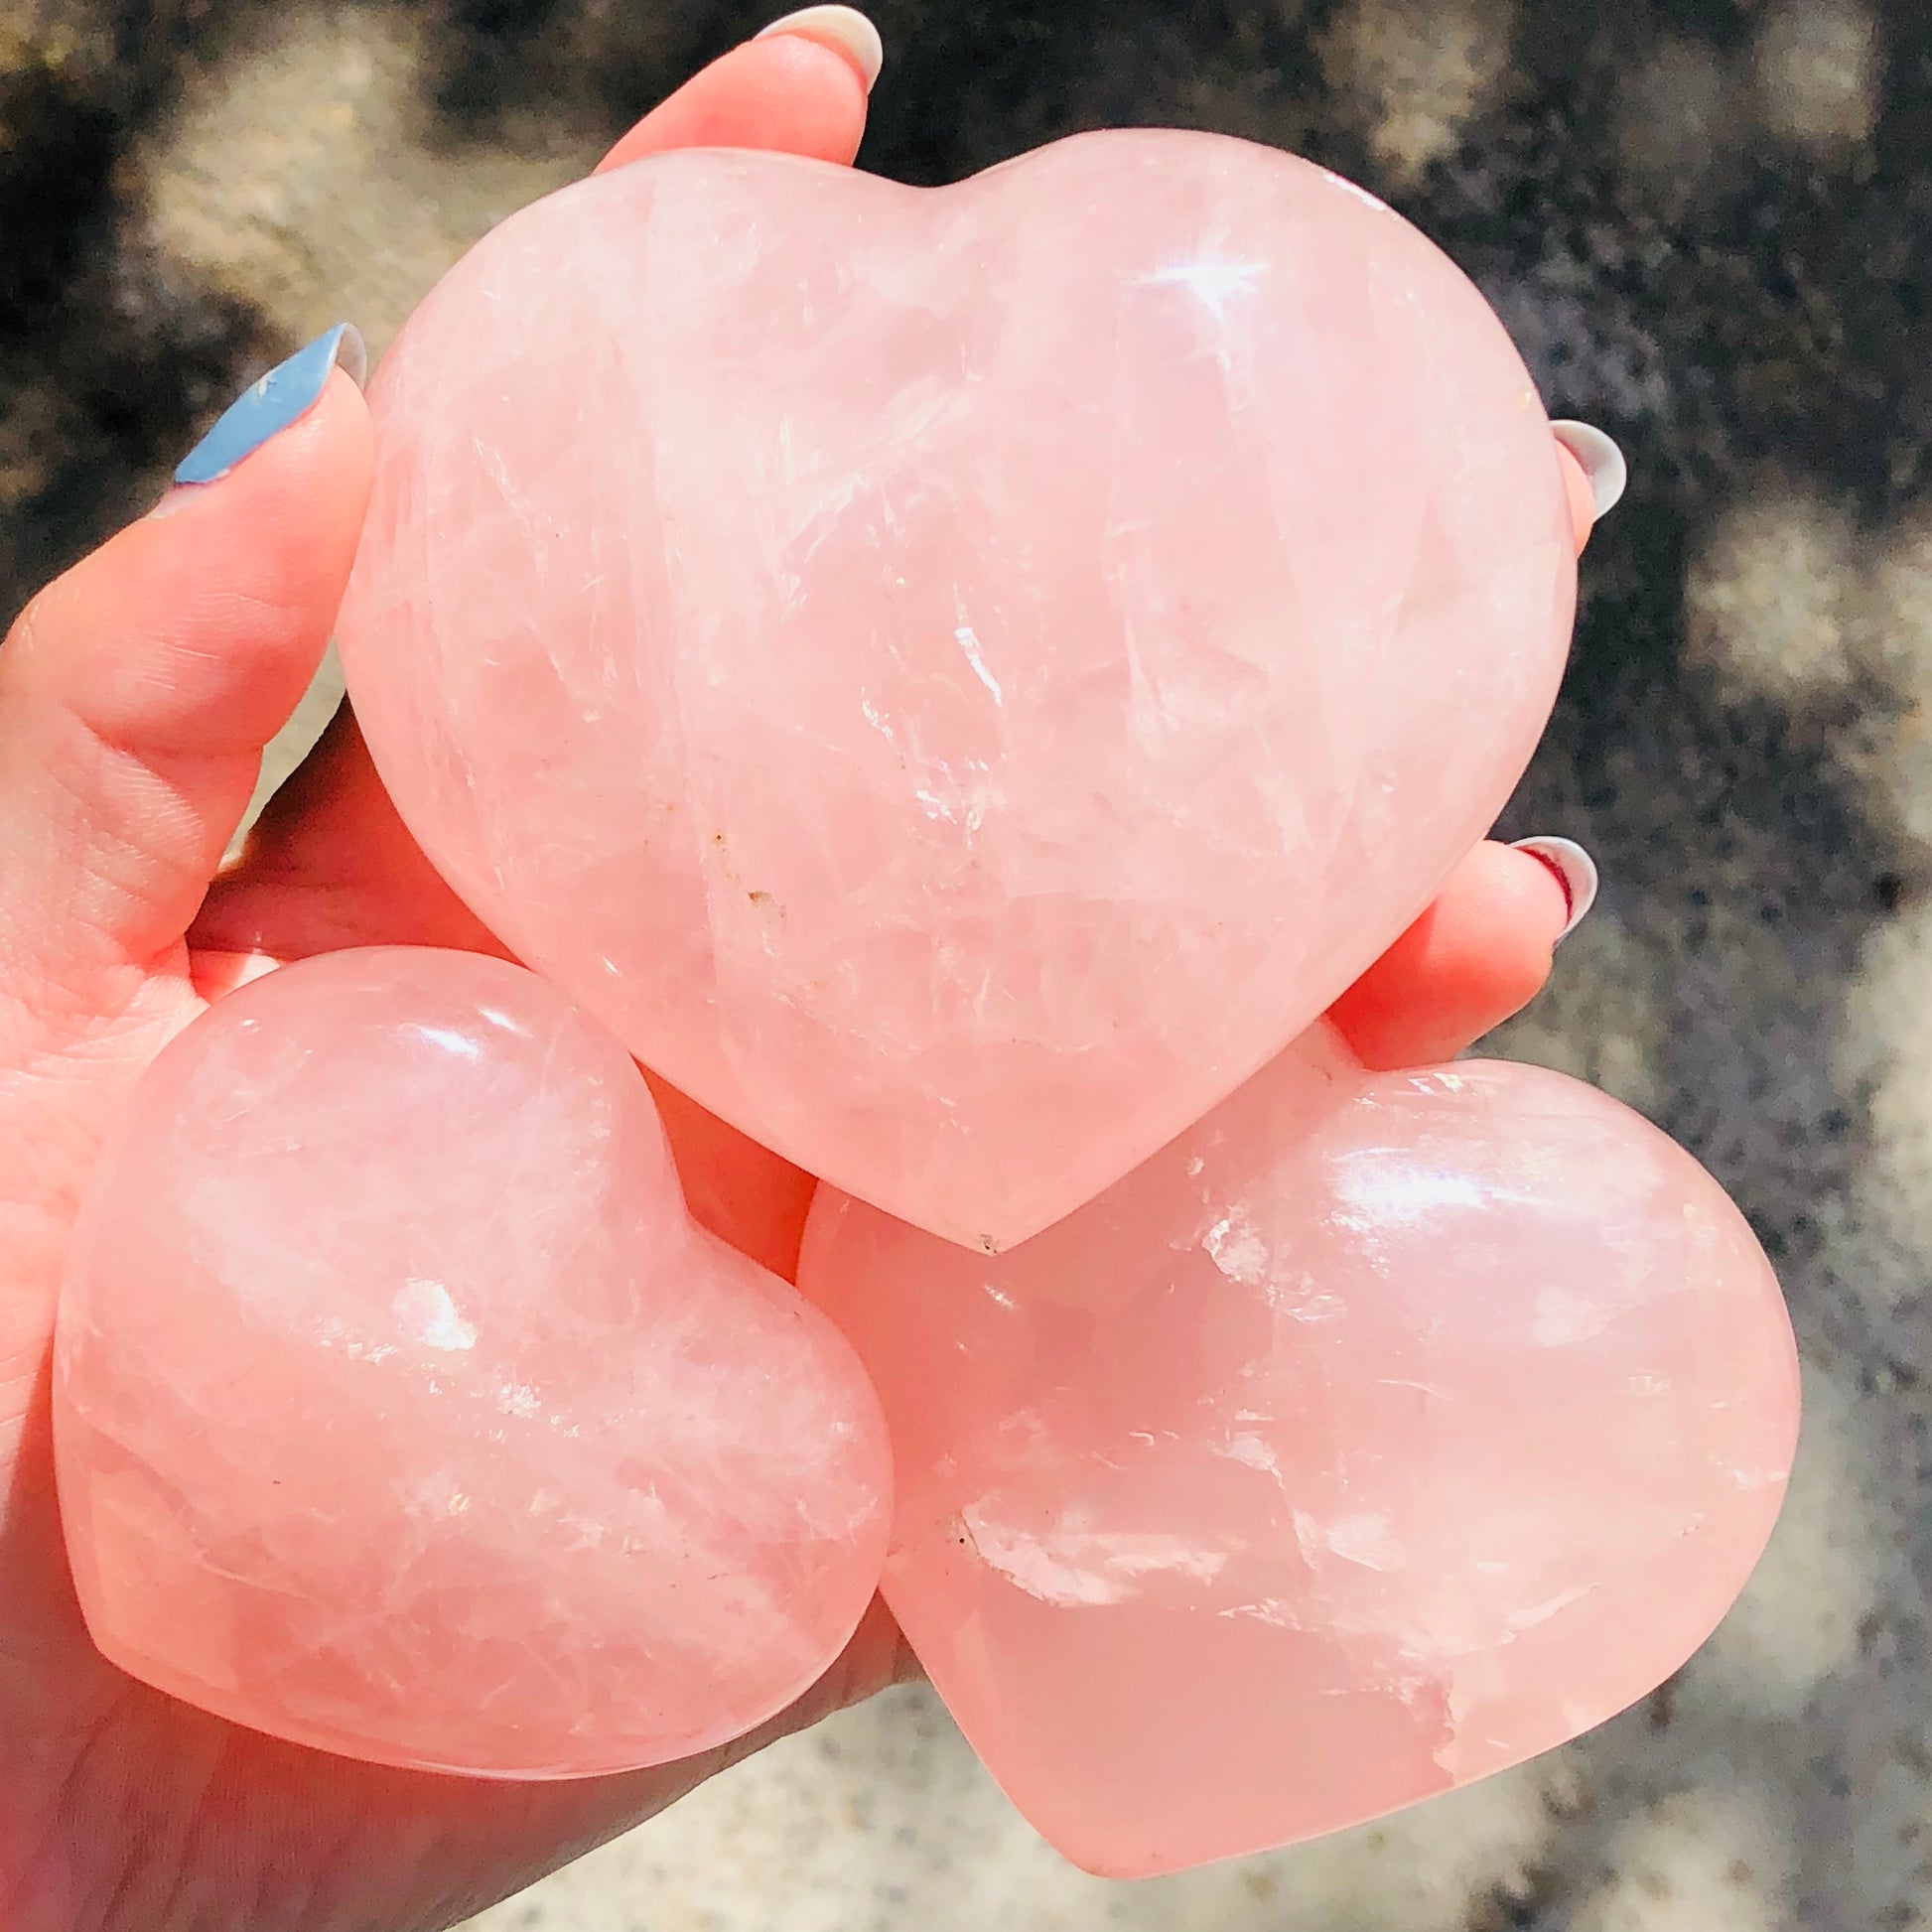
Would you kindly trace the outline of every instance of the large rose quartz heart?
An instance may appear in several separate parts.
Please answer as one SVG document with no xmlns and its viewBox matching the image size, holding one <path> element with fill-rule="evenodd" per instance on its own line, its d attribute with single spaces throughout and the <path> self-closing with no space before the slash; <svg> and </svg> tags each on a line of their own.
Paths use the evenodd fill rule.
<svg viewBox="0 0 1932 1932">
<path fill-rule="evenodd" d="M 1321 1028 L 1099 1200 L 1006 1257 L 978 1259 L 825 1189 L 814 1208 L 799 1280 L 857 1343 L 888 1406 L 900 1487 L 885 1593 L 937 1687 L 995 1775 L 1040 1831 L 1080 1864 L 1110 1875 L 1143 1875 L 1331 1831 L 1503 1768 L 1598 1723 L 1654 1687 L 1702 1641 L 1736 1595 L 1773 1525 L 1793 1449 L 1797 1397 L 1794 1350 L 1775 1280 L 1743 1221 L 1710 1176 L 1663 1136 L 1603 1095 L 1541 1069 L 1474 1061 L 1419 1073 L 1365 1075 Z"/>
<path fill-rule="evenodd" d="M 815 1173 L 943 1236 L 996 1252 L 1077 1207 L 1228 1093 L 1310 1023 L 1410 921 L 1504 802 L 1544 724 L 1565 655 L 1576 578 L 1558 450 L 1525 369 L 1478 291 L 1415 229 L 1348 184 L 1284 154 L 1203 134 L 1083 135 L 945 191 L 918 191 L 781 156 L 696 152 L 651 159 L 569 190 L 506 221 L 457 267 L 408 325 L 372 386 L 380 473 L 340 639 L 357 710 L 382 774 L 428 854 L 513 950 L 610 1022 L 639 1058 L 715 1112 Z"/>
<path fill-rule="evenodd" d="M 56 1394 L 59 1493 L 88 1628 L 110 1660 L 161 1689 L 250 1726 L 364 1759 L 501 1777 L 573 1776 L 674 1759 L 739 1734 L 784 1707 L 834 1659 L 871 1598 L 883 1554 L 891 1471 L 879 1408 L 848 1346 L 792 1290 L 690 1223 L 649 1094 L 617 1041 L 520 969 L 472 955 L 388 949 L 335 955 L 282 970 L 226 998 L 165 1050 L 145 1078 L 84 1210 L 61 1310 Z"/>
</svg>

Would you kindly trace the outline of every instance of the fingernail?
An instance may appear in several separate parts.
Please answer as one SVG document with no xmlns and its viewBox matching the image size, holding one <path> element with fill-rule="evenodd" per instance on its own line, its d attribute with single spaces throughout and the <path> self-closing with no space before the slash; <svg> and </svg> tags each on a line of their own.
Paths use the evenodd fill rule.
<svg viewBox="0 0 1932 1932">
<path fill-rule="evenodd" d="M 1550 425 L 1558 441 L 1576 457 L 1590 484 L 1596 520 L 1600 520 L 1621 500 L 1628 483 L 1628 463 L 1616 442 L 1605 433 L 1588 424 L 1572 420 L 1559 420 Z"/>
<path fill-rule="evenodd" d="M 884 51 L 881 35 L 872 21 L 857 9 L 842 5 L 817 5 L 801 9 L 776 20 L 755 37 L 760 39 L 782 35 L 793 35 L 830 44 L 852 58 L 870 94 L 883 69 Z"/>
<path fill-rule="evenodd" d="M 1568 905 L 1568 918 L 1555 943 L 1559 944 L 1572 933 L 1588 913 L 1597 896 L 1600 879 L 1595 863 L 1582 846 L 1566 838 L 1538 836 L 1515 841 L 1514 849 L 1525 851 L 1545 864 L 1554 874 L 1563 888 Z"/>
<path fill-rule="evenodd" d="M 173 478 L 177 484 L 207 483 L 226 476 L 239 462 L 305 414 L 320 399 L 332 370 L 339 365 L 360 386 L 366 375 L 366 350 L 360 334 L 352 325 L 341 324 L 325 333 L 251 385 L 224 413 L 177 469 Z"/>
</svg>

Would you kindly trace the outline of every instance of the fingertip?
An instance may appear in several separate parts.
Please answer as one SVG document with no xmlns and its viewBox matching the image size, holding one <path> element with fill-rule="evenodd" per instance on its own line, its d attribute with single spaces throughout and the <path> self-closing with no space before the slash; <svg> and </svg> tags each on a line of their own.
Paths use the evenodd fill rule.
<svg viewBox="0 0 1932 1932">
<path fill-rule="evenodd" d="M 1591 484 L 1580 461 L 1566 446 L 1558 444 L 1558 454 L 1573 529 L 1573 537 L 1576 554 L 1581 557 L 1587 546 L 1595 520 L 1594 498 Z"/>
<path fill-rule="evenodd" d="M 1629 483 L 1628 462 L 1615 440 L 1591 424 L 1572 419 L 1560 419 L 1549 425 L 1560 451 L 1573 520 L 1577 553 L 1581 556 L 1592 527 L 1620 503 Z M 1578 483 L 1579 478 L 1584 489 L 1580 500 Z"/>
<path fill-rule="evenodd" d="M 1530 853 L 1488 841 L 1475 849 L 1452 876 L 1438 905 L 1433 965 L 1440 978 L 1446 1010 L 1453 1014 L 1469 1036 L 1454 1045 L 1457 1052 L 1530 1003 L 1548 982 L 1556 946 L 1570 922 L 1569 899 L 1554 870 Z"/>
<path fill-rule="evenodd" d="M 607 154 L 595 172 L 602 174 L 651 155 L 691 148 L 729 148 L 782 152 L 846 167 L 855 159 L 865 130 L 869 87 L 862 69 L 849 52 L 820 37 L 766 30 L 768 35 L 746 43 L 721 56 L 631 128 Z"/>
<path fill-rule="evenodd" d="M 1484 840 L 1452 872 L 1436 903 L 1440 921 L 1445 922 L 1441 941 L 1472 956 L 1522 952 L 1539 954 L 1546 961 L 1570 922 L 1570 897 L 1563 874 L 1536 849 L 1546 841 L 1528 841 L 1514 845 Z"/>
<path fill-rule="evenodd" d="M 351 352 L 330 370 L 315 401 L 288 424 L 206 480 L 185 481 L 181 472 L 147 519 L 169 519 L 193 510 L 199 517 L 224 520 L 254 515 L 285 497 L 319 496 L 325 502 L 361 477 L 364 494 L 373 464 L 373 424 L 362 390 L 364 354 L 358 333 Z"/>
<path fill-rule="evenodd" d="M 126 528 L 41 593 L 24 623 L 49 692 L 109 743 L 215 758 L 258 751 L 298 702 L 320 658 L 352 563 L 368 498 L 373 463 L 373 429 L 363 396 L 347 371 L 332 369 L 314 405 L 208 483 L 175 485 L 150 514 Z"/>
<path fill-rule="evenodd" d="M 321 646 L 333 621 L 357 547 L 375 466 L 373 422 L 361 390 L 349 371 L 338 366 L 309 410 L 209 484 L 176 484 L 146 518 L 115 541 L 141 546 L 143 573 L 166 579 L 183 593 L 178 609 L 203 609 L 215 599 L 243 602 L 297 618 Z M 199 580 L 205 595 L 188 596 Z M 110 559 L 112 544 L 95 561 Z"/>
<path fill-rule="evenodd" d="M 1432 986 L 1450 1031 L 1467 1034 L 1450 1049 L 1457 1052 L 1527 1005 L 1548 982 L 1555 948 L 1571 925 L 1571 902 L 1562 877 L 1541 856 L 1522 848 L 1486 841 L 1469 853 L 1450 877 L 1434 907 L 1430 949 L 1423 961 L 1426 987 Z"/>
<path fill-rule="evenodd" d="M 844 5 L 815 5 L 790 13 L 762 29 L 756 39 L 760 40 L 791 36 L 813 41 L 830 48 L 853 67 L 869 95 L 876 84 L 884 66 L 884 42 L 873 20 L 855 8 Z"/>
<path fill-rule="evenodd" d="M 345 371 L 318 372 L 304 413 L 234 455 L 211 482 L 177 488 L 162 514 L 140 518 L 31 601 L 0 651 L 0 702 L 13 776 L 0 806 L 0 839 L 12 869 L 0 914 L 30 932 L 29 949 L 77 973 L 105 962 L 147 961 L 179 943 L 205 896 L 257 782 L 262 750 L 291 714 L 319 664 L 350 570 L 366 506 L 372 461 L 372 427 L 359 391 Z"/>
<path fill-rule="evenodd" d="M 1335 1004 L 1330 1017 L 1364 1065 L 1377 1069 L 1429 1064 L 1453 1057 L 1534 999 L 1549 978 L 1553 949 L 1571 919 L 1565 885 L 1548 863 L 1531 852 L 1487 841 L 1464 858 L 1430 907 Z"/>
<path fill-rule="evenodd" d="M 816 1184 L 812 1176 L 735 1129 L 646 1068 L 643 1075 L 656 1101 L 690 1210 L 699 1224 L 782 1280 L 794 1283 L 805 1222 Z"/>
<path fill-rule="evenodd" d="M 217 482 L 316 406 L 336 372 L 345 370 L 359 389 L 366 371 L 366 351 L 360 332 L 344 322 L 322 333 L 243 389 L 176 468 L 174 480 L 179 484 L 207 484 Z"/>
</svg>

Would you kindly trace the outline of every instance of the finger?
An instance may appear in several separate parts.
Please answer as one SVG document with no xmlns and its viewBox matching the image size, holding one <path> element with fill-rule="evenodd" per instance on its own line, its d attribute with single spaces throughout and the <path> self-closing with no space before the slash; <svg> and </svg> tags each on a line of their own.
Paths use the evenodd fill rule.
<svg viewBox="0 0 1932 1932">
<path fill-rule="evenodd" d="M 733 1247 L 787 1282 L 794 1282 L 806 1219 L 817 1183 L 809 1173 L 758 1143 L 646 1069 L 645 1077 L 657 1104 L 692 1218 Z"/>
<path fill-rule="evenodd" d="M 1521 847 L 1485 842 L 1463 860 L 1434 902 L 1332 1008 L 1329 1016 L 1364 1064 L 1376 1070 L 1434 1064 L 1451 1058 L 1535 998 L 1548 977 L 1553 949 L 1588 908 L 1594 871 L 1581 849 L 1560 841 L 1537 841 Z M 1531 848 L 1564 848 L 1553 857 Z"/>
<path fill-rule="evenodd" d="M 1577 553 L 1582 556 L 1595 524 L 1620 502 L 1628 483 L 1627 462 L 1617 444 L 1607 434 L 1586 423 L 1562 419 L 1551 426 L 1559 447 L 1559 459 L 1568 496 Z"/>
<path fill-rule="evenodd" d="M 824 6 L 786 17 L 711 64 L 624 135 L 598 166 L 599 173 L 662 152 L 695 147 L 768 149 L 850 166 L 864 134 L 868 98 L 883 57 L 876 28 L 852 8 Z"/>
<path fill-rule="evenodd" d="M 371 467 L 370 425 L 356 384 L 335 363 L 360 343 L 335 330 L 253 386 L 181 469 L 186 482 L 158 507 L 45 590 L 25 610 L 0 654 L 0 927 L 13 962 L 55 975 L 131 962 L 146 965 L 181 940 L 252 793 L 263 747 L 289 716 L 316 669 L 346 580 L 365 506 Z"/>
<path fill-rule="evenodd" d="M 407 829 L 375 775 L 354 716 L 345 709 L 277 794 L 252 833 L 240 865 L 213 886 L 189 933 L 203 990 L 213 998 L 262 967 L 359 944 L 397 944 L 442 947 L 510 956 L 435 870 Z"/>
</svg>

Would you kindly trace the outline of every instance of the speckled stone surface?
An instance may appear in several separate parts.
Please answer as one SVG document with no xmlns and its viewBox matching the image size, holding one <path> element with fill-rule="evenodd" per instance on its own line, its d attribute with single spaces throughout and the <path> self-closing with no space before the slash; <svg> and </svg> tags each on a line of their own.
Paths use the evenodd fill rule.
<svg viewBox="0 0 1932 1932">
<path fill-rule="evenodd" d="M 1580 641 L 1557 722 L 1504 826 L 1580 837 L 1602 863 L 1606 891 L 1542 1001 L 1493 1044 L 1594 1078 L 1690 1144 L 1741 1200 L 1784 1273 L 1805 1356 L 1810 1423 L 1785 1523 L 1746 1600 L 1680 1680 L 1592 1736 L 1518 1773 L 1340 1841 L 1136 1889 L 1071 1874 L 1013 1817 L 921 1692 L 902 1691 L 757 1758 L 645 1829 L 482 1919 L 488 1932 L 1903 1932 L 1932 1916 L 1932 1649 L 1923 1606 L 1932 1554 L 1932 14 L 1920 0 L 1638 0 L 1590 9 L 1515 0 L 879 0 L 889 57 L 865 161 L 907 180 L 944 180 L 1080 125 L 1176 121 L 1293 145 L 1374 187 L 1446 244 L 1498 303 L 1558 413 L 1591 417 L 1625 443 L 1634 484 L 1588 554 Z M 751 8 L 686 0 L 469 0 L 462 6 L 0 1 L 0 604 L 16 606 L 43 577 L 138 505 L 241 381 L 342 314 L 381 344 L 446 261 L 494 218 L 568 175 L 688 68 L 759 22 Z"/>
</svg>

